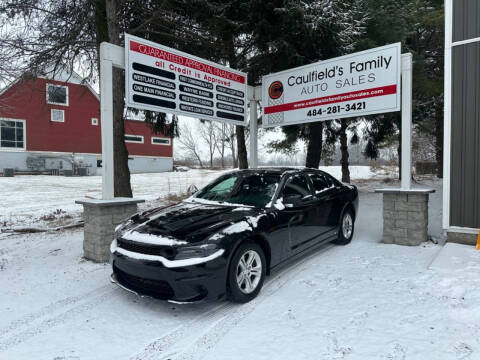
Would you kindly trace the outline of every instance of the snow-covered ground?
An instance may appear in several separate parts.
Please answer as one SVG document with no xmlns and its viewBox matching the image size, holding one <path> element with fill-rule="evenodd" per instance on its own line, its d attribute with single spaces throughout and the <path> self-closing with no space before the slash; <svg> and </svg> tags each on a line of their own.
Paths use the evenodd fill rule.
<svg viewBox="0 0 480 360">
<path fill-rule="evenodd" d="M 390 360 L 413 359 L 480 359 L 480 252 L 472 253 L 468 269 L 451 269 L 444 271 L 430 265 L 442 247 L 431 242 L 415 248 L 381 244 L 381 195 L 372 193 L 374 188 L 399 185 L 370 180 L 357 182 L 360 187 L 360 208 L 353 242 L 345 247 L 328 245 L 269 278 L 257 299 L 244 305 L 221 302 L 180 305 L 134 296 L 109 283 L 109 265 L 95 264 L 82 259 L 82 230 L 71 230 L 54 233 L 11 235 L 0 239 L 0 359 L 120 359 L 386 359 Z M 1 204 L 8 200 L 10 213 L 37 214 L 44 210 L 38 202 L 45 200 L 51 208 L 67 208 L 75 198 L 90 194 L 98 195 L 100 180 L 95 178 L 63 179 L 57 189 L 46 180 L 27 177 L 29 183 L 23 180 L 9 191 L 12 198 L 22 195 L 23 206 L 9 197 L 1 185 Z M 135 196 L 156 197 L 169 190 L 163 175 L 133 176 Z M 417 186 L 433 187 L 437 190 L 430 202 L 430 234 L 441 240 L 441 182 L 426 180 Z M 192 174 L 175 173 L 167 176 L 179 176 L 176 182 L 171 181 L 170 190 L 184 191 L 191 181 L 181 179 Z M 202 181 L 207 181 L 217 174 L 205 173 Z"/>
<path fill-rule="evenodd" d="M 43 176 L 17 176 L 12 178 L 0 177 L 0 227 L 14 227 L 29 226 L 33 224 L 41 228 L 45 223 L 56 226 L 81 216 L 82 206 L 75 204 L 75 200 L 86 198 L 101 198 L 101 176 L 77 177 Z M 231 170 L 215 171 L 199 169 L 193 169 L 187 172 L 171 172 L 147 174 L 132 174 L 131 179 L 132 189 L 134 197 L 147 200 L 147 207 L 160 202 L 169 194 L 176 193 L 185 193 L 190 185 L 195 184 L 199 189 L 223 173 Z M 368 166 L 350 166 L 352 179 L 362 179 L 385 176 L 382 171 L 373 172 Z M 340 166 L 321 167 L 336 177 L 341 178 L 341 170 Z"/>
<path fill-rule="evenodd" d="M 75 204 L 75 200 L 86 198 L 101 198 L 101 176 L 75 177 L 45 176 L 27 176 L 17 176 L 12 178 L 0 177 L 0 226 L 3 221 L 8 225 L 26 225 L 40 221 L 56 213 L 60 216 L 64 213 L 75 217 L 82 211 L 82 206 Z M 219 175 L 219 171 L 201 170 L 195 169 L 187 172 L 171 172 L 148 174 L 133 174 L 131 178 L 132 190 L 135 197 L 149 201 L 153 201 L 172 193 L 184 193 L 190 185 L 194 184 L 198 187 L 203 186 Z"/>
</svg>

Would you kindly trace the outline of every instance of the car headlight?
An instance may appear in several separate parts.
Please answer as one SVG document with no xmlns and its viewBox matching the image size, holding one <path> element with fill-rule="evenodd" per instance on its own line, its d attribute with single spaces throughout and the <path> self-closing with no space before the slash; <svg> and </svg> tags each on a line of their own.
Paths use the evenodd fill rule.
<svg viewBox="0 0 480 360">
<path fill-rule="evenodd" d="M 177 249 L 177 255 L 175 256 L 175 260 L 179 260 L 195 258 L 206 257 L 211 255 L 216 252 L 218 248 L 216 244 L 203 244 L 201 245 L 181 247 Z"/>
</svg>

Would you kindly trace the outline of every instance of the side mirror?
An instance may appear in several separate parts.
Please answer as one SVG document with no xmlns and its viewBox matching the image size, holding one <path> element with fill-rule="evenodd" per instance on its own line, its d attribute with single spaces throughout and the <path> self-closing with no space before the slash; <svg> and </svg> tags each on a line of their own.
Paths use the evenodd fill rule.
<svg viewBox="0 0 480 360">
<path fill-rule="evenodd" d="M 273 205 L 273 207 L 277 209 L 278 210 L 283 210 L 285 209 L 285 205 L 283 203 L 283 198 L 279 198 Z"/>
</svg>

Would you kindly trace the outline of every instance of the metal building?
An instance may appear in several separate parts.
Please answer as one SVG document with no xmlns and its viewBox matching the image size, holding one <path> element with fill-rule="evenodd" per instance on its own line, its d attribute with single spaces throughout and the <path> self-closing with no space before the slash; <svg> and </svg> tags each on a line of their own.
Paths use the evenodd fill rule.
<svg viewBox="0 0 480 360">
<path fill-rule="evenodd" d="M 448 241 L 475 244 L 480 228 L 480 0 L 445 0 L 445 99 L 444 144 L 444 177 L 443 200 L 443 228 L 447 231 Z"/>
</svg>

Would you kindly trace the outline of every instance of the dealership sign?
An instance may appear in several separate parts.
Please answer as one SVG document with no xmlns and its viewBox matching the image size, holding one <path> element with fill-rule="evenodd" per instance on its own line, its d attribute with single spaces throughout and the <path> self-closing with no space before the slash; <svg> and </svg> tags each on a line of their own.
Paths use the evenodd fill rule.
<svg viewBox="0 0 480 360">
<path fill-rule="evenodd" d="M 205 119 L 222 121 L 234 124 L 245 125 L 247 114 L 247 78 L 246 74 L 182 52 L 140 38 L 125 34 L 125 64 L 126 78 L 125 83 L 126 105 L 138 109 L 169 113 Z"/>
<path fill-rule="evenodd" d="M 400 98 L 401 44 L 397 43 L 323 61 L 269 75 L 263 77 L 262 85 L 263 105 L 263 127 L 281 126 L 309 122 L 360 116 L 371 114 L 399 111 L 401 106 Z"/>
</svg>

